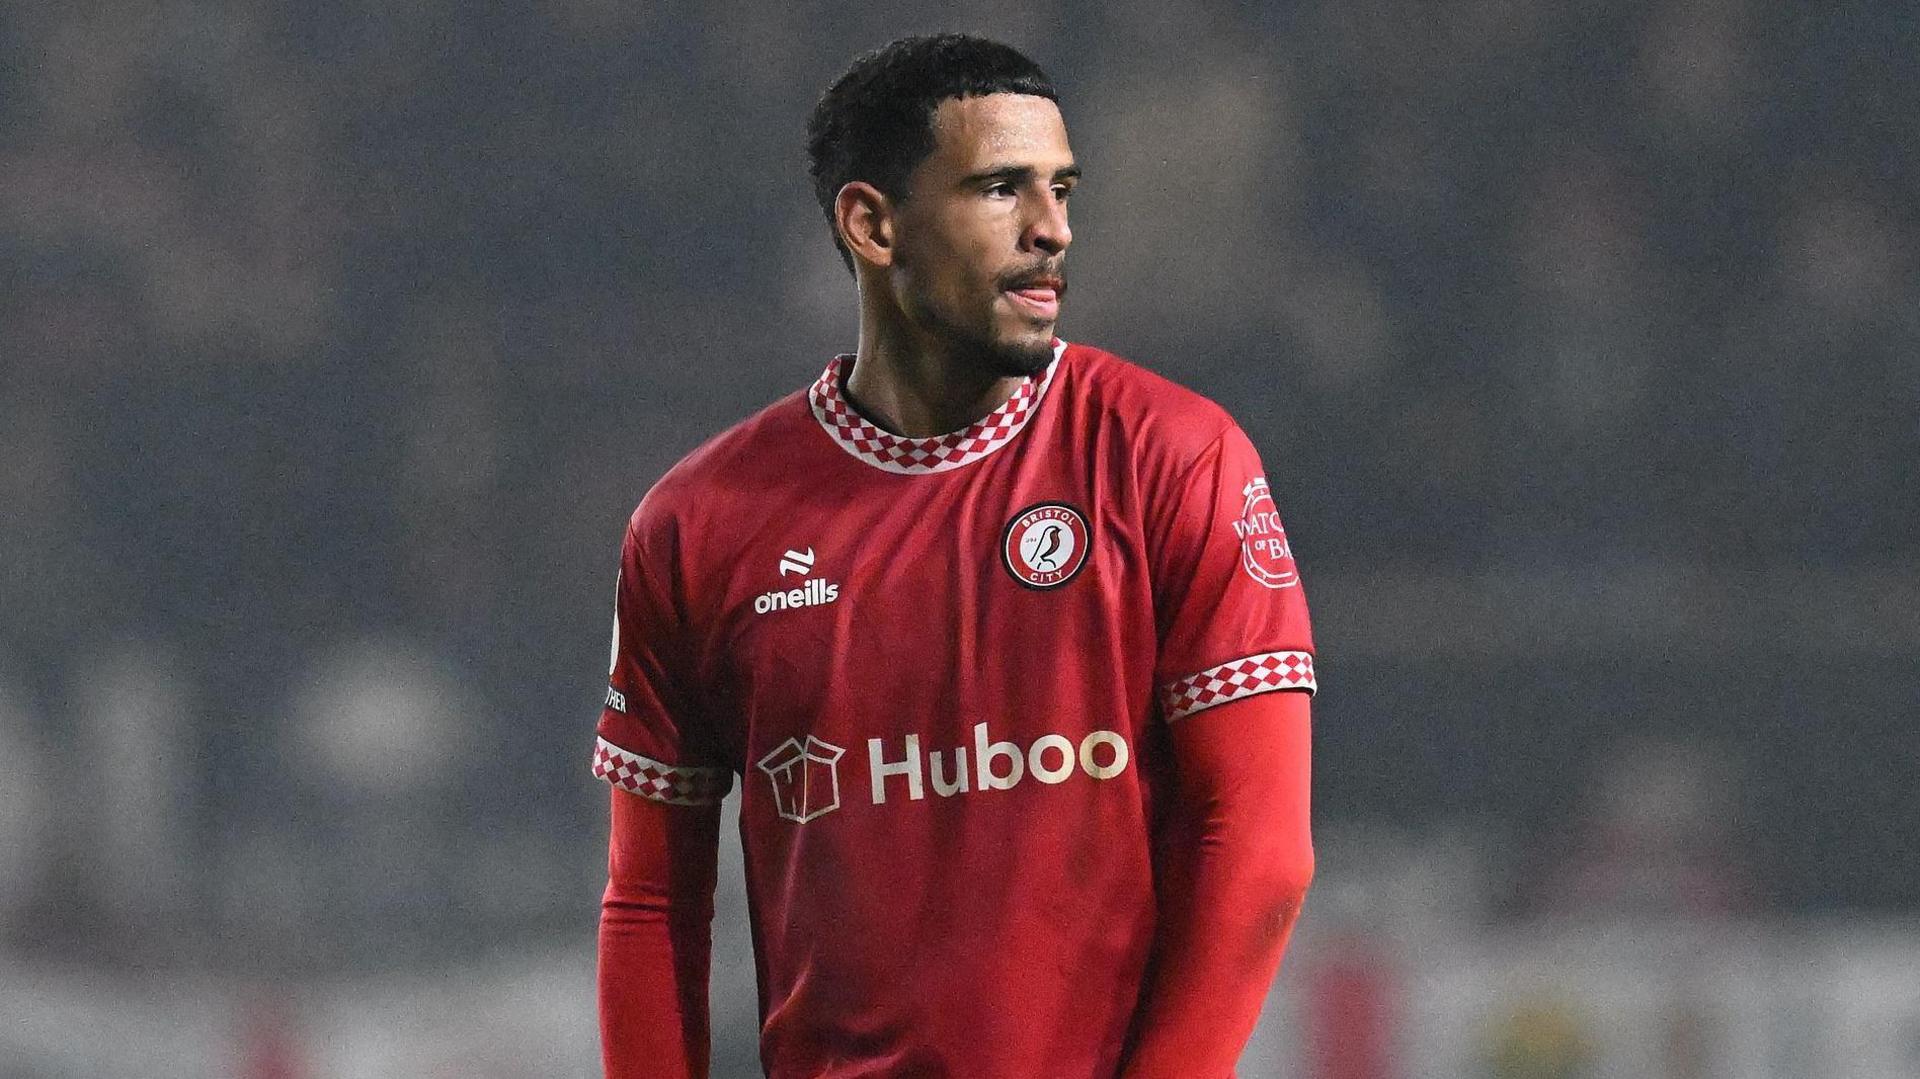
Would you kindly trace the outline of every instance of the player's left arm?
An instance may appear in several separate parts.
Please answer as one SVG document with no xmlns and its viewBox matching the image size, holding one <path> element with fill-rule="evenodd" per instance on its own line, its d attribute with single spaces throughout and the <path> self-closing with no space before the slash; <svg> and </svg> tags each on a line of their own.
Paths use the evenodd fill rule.
<svg viewBox="0 0 1920 1079">
<path fill-rule="evenodd" d="M 1179 790 L 1158 863 L 1161 911 L 1149 983 L 1123 1073 L 1126 1079 L 1227 1077 L 1253 1029 L 1299 913 L 1314 869 L 1309 823 L 1310 697 L 1303 691 L 1283 691 L 1241 698 L 1173 723 L 1171 731 Z"/>
<path fill-rule="evenodd" d="M 1314 871 L 1309 826 L 1310 695 L 1316 687 L 1313 644 L 1299 574 L 1259 456 L 1240 428 L 1230 425 L 1193 460 L 1148 478 L 1147 537 L 1159 642 L 1155 679 L 1170 740 L 1176 783 L 1155 847 L 1156 888 L 1160 909 L 1151 964 L 1122 1072 L 1126 1079 L 1227 1077 L 1255 1025 Z"/>
</svg>

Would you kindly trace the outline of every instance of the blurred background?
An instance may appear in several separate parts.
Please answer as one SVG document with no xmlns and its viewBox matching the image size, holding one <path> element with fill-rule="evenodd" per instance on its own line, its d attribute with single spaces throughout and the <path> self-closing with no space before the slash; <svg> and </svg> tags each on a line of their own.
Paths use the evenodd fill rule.
<svg viewBox="0 0 1920 1079">
<path fill-rule="evenodd" d="M 853 293 L 806 186 L 800 133 L 811 102 L 855 52 L 909 31 L 971 28 L 1021 45 L 1055 76 L 1083 166 L 1065 337 L 1120 351 L 1223 402 L 1260 446 L 1309 584 L 1325 683 L 1316 707 L 1319 881 L 1241 1075 L 1323 1079 L 1697 1079 L 1920 1076 L 1920 303 L 1916 11 L 1910 4 L 1347 0 L 1193 7 L 1146 1 L 856 5 L 565 0 L 512 4 L 10 2 L 0 7 L 0 1077 L 582 1077 L 598 1074 L 591 968 L 608 794 L 588 773 L 620 529 L 649 483 L 701 439 L 807 381 L 855 336 Z M 735 844 L 728 845 L 716 937 L 716 1074 L 755 1075 L 753 986 Z"/>
</svg>

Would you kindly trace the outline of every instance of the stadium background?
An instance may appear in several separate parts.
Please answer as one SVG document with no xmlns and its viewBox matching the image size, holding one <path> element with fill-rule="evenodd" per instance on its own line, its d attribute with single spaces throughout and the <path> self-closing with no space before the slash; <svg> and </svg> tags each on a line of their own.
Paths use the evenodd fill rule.
<svg viewBox="0 0 1920 1079">
<path fill-rule="evenodd" d="M 799 133 L 812 99 L 854 52 L 910 30 L 973 28 L 1024 46 L 1057 78 L 1088 182 L 1075 204 L 1074 295 L 1062 333 L 1131 355 L 1227 404 L 1263 450 L 1313 597 L 1326 691 L 1316 705 L 1319 878 L 1297 943 L 1241 1074 L 1319 1079 L 1920 1076 L 1920 787 L 1913 722 L 1920 693 L 1920 342 L 1914 8 L 1898 4 L 1340 0 L 1189 8 L 1148 1 L 852 5 L 554 0 L 530 5 L 24 2 L 0 8 L 0 1077 L 534 1077 L 595 1074 L 591 951 L 607 796 L 586 774 L 620 527 L 648 483 L 706 435 L 803 383 L 854 336 L 852 294 L 805 186 Z M 752 1069 L 751 967 L 732 848 L 716 936 L 718 1074 Z"/>
</svg>

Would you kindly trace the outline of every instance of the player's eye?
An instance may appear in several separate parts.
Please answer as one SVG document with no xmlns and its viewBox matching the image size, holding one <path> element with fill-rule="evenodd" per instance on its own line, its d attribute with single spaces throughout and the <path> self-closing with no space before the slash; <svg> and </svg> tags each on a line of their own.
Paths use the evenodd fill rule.
<svg viewBox="0 0 1920 1079">
<path fill-rule="evenodd" d="M 989 197 L 1000 198 L 1012 197 L 1015 193 L 1014 186 L 1011 182 L 1001 181 L 989 185 L 984 191 Z"/>
<path fill-rule="evenodd" d="M 1063 203 L 1068 201 L 1074 190 L 1073 186 L 1064 184 L 1057 184 L 1052 189 L 1053 193 L 1056 200 Z"/>
</svg>

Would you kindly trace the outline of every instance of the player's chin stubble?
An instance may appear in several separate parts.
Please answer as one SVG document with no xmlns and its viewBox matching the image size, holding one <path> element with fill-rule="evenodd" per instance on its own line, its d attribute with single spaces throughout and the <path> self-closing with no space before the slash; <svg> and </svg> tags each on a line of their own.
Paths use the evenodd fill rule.
<svg viewBox="0 0 1920 1079">
<path fill-rule="evenodd" d="M 1051 339 L 1043 339 L 1036 342 L 1030 340 L 1016 341 L 997 341 L 985 345 L 977 359 L 980 366 L 999 377 L 1031 377 L 1043 371 L 1052 358 Z"/>
<path fill-rule="evenodd" d="M 1051 333 L 1035 337 L 1023 336 L 1017 339 L 994 338 L 990 339 L 975 339 L 965 342 L 962 347 L 968 359 L 973 365 L 998 377 L 1032 377 L 1043 371 L 1052 359 Z"/>
<path fill-rule="evenodd" d="M 1044 370 L 1053 358 L 1051 325 L 1042 332 L 1028 319 L 1018 319 L 1023 325 L 1017 330 L 1004 332 L 995 305 L 990 303 L 984 319 L 984 332 L 962 327 L 960 320 L 948 316 L 931 303 L 916 304 L 917 321 L 945 344 L 953 357 L 966 365 L 998 377 L 1032 377 Z"/>
</svg>

